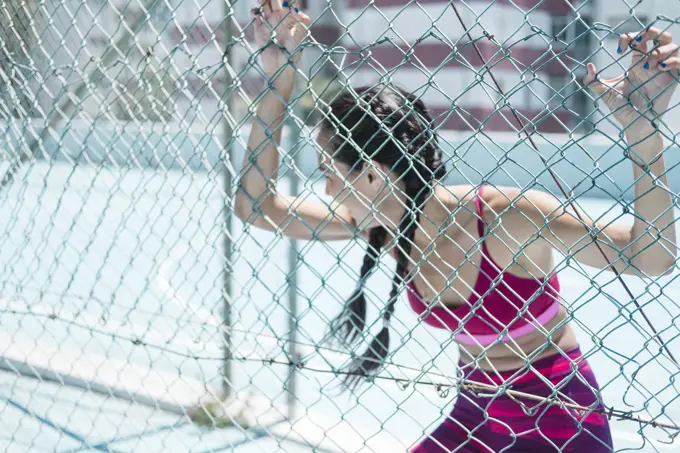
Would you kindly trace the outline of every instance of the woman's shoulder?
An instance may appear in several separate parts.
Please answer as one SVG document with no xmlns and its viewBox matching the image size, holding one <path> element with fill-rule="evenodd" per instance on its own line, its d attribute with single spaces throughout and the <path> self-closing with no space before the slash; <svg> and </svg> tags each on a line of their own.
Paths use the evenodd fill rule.
<svg viewBox="0 0 680 453">
<path fill-rule="evenodd" d="M 515 216 L 549 209 L 545 206 L 552 207 L 554 198 L 548 193 L 534 189 L 524 189 L 514 186 L 505 186 L 486 184 L 480 185 L 453 185 L 444 187 L 438 197 L 451 212 L 459 211 L 458 207 L 466 207 L 465 211 L 473 213 L 476 220 L 480 215 L 485 222 L 490 223 L 495 221 L 502 217 L 507 220 L 512 220 Z M 478 205 L 477 198 L 480 201 Z"/>
<path fill-rule="evenodd" d="M 478 191 L 479 186 L 467 184 L 463 184 L 459 185 L 453 185 L 439 186 L 435 189 L 435 193 L 437 201 L 451 210 L 455 210 L 461 206 L 466 205 L 474 201 Z"/>
<path fill-rule="evenodd" d="M 429 205 L 426 215 L 430 221 L 428 224 L 433 224 L 437 225 L 440 232 L 449 231 L 454 226 L 465 229 L 473 228 L 473 224 L 478 217 L 478 213 L 476 199 L 478 195 L 478 186 L 467 184 L 456 185 L 440 186 L 435 189 L 435 196 L 433 200 Z M 487 198 L 487 194 L 482 193 L 483 198 Z"/>
<path fill-rule="evenodd" d="M 470 204 L 475 204 L 478 197 L 481 199 L 481 207 L 485 212 L 490 208 L 494 211 L 509 205 L 511 201 L 521 195 L 521 189 L 509 186 L 499 186 L 488 184 L 475 185 L 469 184 L 462 184 L 460 185 L 454 185 L 444 186 L 438 194 L 437 198 L 447 206 L 452 209 L 456 209 L 461 206 L 466 206 Z"/>
<path fill-rule="evenodd" d="M 480 185 L 456 185 L 444 186 L 443 195 L 437 198 L 444 199 L 451 198 L 448 204 L 453 207 L 473 201 L 478 197 L 480 198 L 483 210 L 486 212 L 490 210 L 496 212 L 500 212 L 518 203 L 526 202 L 527 199 L 541 199 L 552 196 L 542 191 L 534 189 L 524 189 L 514 186 L 493 185 L 484 183 Z"/>
</svg>

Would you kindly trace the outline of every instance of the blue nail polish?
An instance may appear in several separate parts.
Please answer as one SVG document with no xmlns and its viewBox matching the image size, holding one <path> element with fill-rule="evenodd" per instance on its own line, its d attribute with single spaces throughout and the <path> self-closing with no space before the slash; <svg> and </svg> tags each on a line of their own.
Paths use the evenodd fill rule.
<svg viewBox="0 0 680 453">
<path fill-rule="evenodd" d="M 300 11 L 296 6 L 294 9 L 296 13 L 299 13 Z"/>
<path fill-rule="evenodd" d="M 662 62 L 661 61 L 660 65 L 663 69 L 664 68 L 668 65 L 666 63 Z"/>
<path fill-rule="evenodd" d="M 644 69 L 648 70 L 650 67 L 649 62 L 646 62 L 643 67 Z"/>
<path fill-rule="evenodd" d="M 642 36 L 641 35 L 637 37 L 636 36 L 636 41 L 641 42 L 642 40 Z"/>
<path fill-rule="evenodd" d="M 282 5 L 284 8 L 289 6 L 289 3 L 287 2 L 283 2 Z"/>
<path fill-rule="evenodd" d="M 255 10 L 254 13 L 254 15 L 259 15 L 260 14 L 259 10 Z"/>
<path fill-rule="evenodd" d="M 617 48 L 617 53 L 621 53 L 623 52 L 620 46 Z"/>
</svg>

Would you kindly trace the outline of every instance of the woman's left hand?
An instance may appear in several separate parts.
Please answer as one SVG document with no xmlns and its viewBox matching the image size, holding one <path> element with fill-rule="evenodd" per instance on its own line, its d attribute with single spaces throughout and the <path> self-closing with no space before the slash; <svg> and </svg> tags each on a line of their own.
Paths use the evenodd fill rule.
<svg viewBox="0 0 680 453">
<path fill-rule="evenodd" d="M 607 104 L 613 115 L 621 125 L 626 134 L 633 134 L 637 137 L 647 137 L 656 131 L 655 124 L 659 122 L 668 109 L 671 98 L 677 86 L 680 58 L 678 58 L 678 45 L 673 43 L 671 34 L 653 27 L 648 29 L 635 33 L 622 34 L 619 38 L 619 54 L 632 47 L 633 58 L 627 72 L 613 79 L 603 80 L 597 79 L 595 66 L 589 62 L 587 66 L 587 74 L 583 82 L 587 86 Z M 648 41 L 652 41 L 654 46 L 652 50 L 648 51 Z"/>
</svg>

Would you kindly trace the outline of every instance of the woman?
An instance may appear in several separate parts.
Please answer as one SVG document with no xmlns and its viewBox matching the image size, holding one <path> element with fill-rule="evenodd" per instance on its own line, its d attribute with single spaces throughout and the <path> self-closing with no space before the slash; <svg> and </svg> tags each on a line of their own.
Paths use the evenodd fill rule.
<svg viewBox="0 0 680 453">
<path fill-rule="evenodd" d="M 620 51 L 632 49 L 633 61 L 626 77 L 597 82 L 595 66 L 589 64 L 585 82 L 606 103 L 626 134 L 635 177 L 635 221 L 632 228 L 617 223 L 596 225 L 587 217 L 586 226 L 554 197 L 543 192 L 506 187 L 445 186 L 439 182 L 446 172 L 432 121 L 420 99 L 402 90 L 383 86 L 363 87 L 340 94 L 327 109 L 317 141 L 331 205 L 278 194 L 275 186 L 281 125 L 294 84 L 298 49 L 310 17 L 278 0 L 267 0 L 254 11 L 256 39 L 269 83 L 257 106 L 236 203 L 237 216 L 251 224 L 299 239 L 344 240 L 365 236 L 369 242 L 356 291 L 350 296 L 344 312 L 332 323 L 332 331 L 351 345 L 364 334 L 366 307 L 363 289 L 383 247 L 396 256 L 397 267 L 390 295 L 383 314 L 385 326 L 350 372 L 349 377 L 376 373 L 389 350 L 389 323 L 402 282 L 407 285 L 410 305 L 428 324 L 450 330 L 461 347 L 461 368 L 467 379 L 492 384 L 512 384 L 513 389 L 595 408 L 602 407 L 597 382 L 587 362 L 582 357 L 563 305 L 559 302 L 559 280 L 552 270 L 554 248 L 584 264 L 608 270 L 610 261 L 619 273 L 659 276 L 672 271 L 676 256 L 673 204 L 666 185 L 662 138 L 654 125 L 668 108 L 678 68 L 677 50 L 668 33 L 652 29 L 619 37 Z M 612 442 L 606 417 L 595 413 L 580 414 L 547 404 L 525 412 L 533 403 L 515 400 L 502 393 L 491 399 L 462 391 L 449 418 L 411 451 L 418 452 L 612 451 Z M 276 30 L 277 45 L 268 44 L 271 28 Z M 604 259 L 590 234 L 594 235 L 608 259 Z M 658 45 L 648 52 L 650 39 Z"/>
</svg>

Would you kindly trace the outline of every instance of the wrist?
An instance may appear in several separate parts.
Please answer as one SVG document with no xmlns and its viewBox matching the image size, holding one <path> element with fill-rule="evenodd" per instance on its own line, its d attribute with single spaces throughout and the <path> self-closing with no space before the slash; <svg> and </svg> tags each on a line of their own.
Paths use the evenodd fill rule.
<svg viewBox="0 0 680 453">
<path fill-rule="evenodd" d="M 639 165 L 647 165 L 655 162 L 663 151 L 663 139 L 660 133 L 656 131 L 646 133 L 638 132 L 627 133 L 626 136 L 628 144 L 628 155 L 631 160 Z"/>
<path fill-rule="evenodd" d="M 293 92 L 294 84 L 286 81 L 267 81 L 263 84 L 261 92 L 262 92 L 266 95 L 270 94 L 281 100 L 285 103 L 289 102 Z"/>
<path fill-rule="evenodd" d="M 266 71 L 267 77 L 263 86 L 263 91 L 274 91 L 287 102 L 291 96 L 295 86 L 296 74 L 294 68 L 288 67 L 281 72 L 273 71 Z"/>
<path fill-rule="evenodd" d="M 652 127 L 636 130 L 632 130 L 630 129 L 625 132 L 626 140 L 629 147 L 655 147 L 662 146 L 663 140 L 659 130 Z"/>
<path fill-rule="evenodd" d="M 277 89 L 274 84 L 265 82 L 263 85 L 259 99 L 256 103 L 257 116 L 268 126 L 272 126 L 283 119 L 283 114 L 288 107 L 290 101 L 291 91 L 284 87 Z"/>
</svg>

